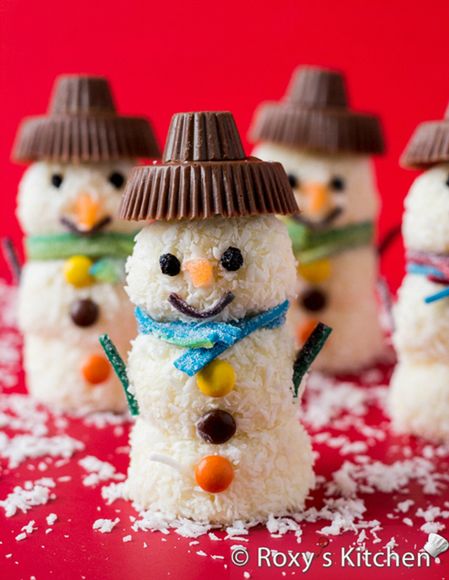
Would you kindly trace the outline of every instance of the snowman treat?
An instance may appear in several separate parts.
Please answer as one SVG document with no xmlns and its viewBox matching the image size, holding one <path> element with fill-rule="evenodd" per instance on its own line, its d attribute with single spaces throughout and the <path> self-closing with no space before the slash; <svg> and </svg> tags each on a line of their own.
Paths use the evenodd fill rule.
<svg viewBox="0 0 449 580">
<path fill-rule="evenodd" d="M 48 116 L 29 119 L 24 122 L 19 133 L 14 154 L 17 160 L 31 163 L 20 182 L 17 215 L 26 235 L 25 242 L 27 261 L 22 272 L 19 307 L 19 323 L 24 335 L 24 359 L 29 391 L 37 399 L 65 410 L 121 410 L 127 405 L 120 385 L 98 344 L 98 334 L 108 331 L 125 351 L 135 331 L 134 316 L 123 288 L 125 258 L 131 253 L 136 226 L 119 220 L 118 213 L 121 195 L 126 178 L 137 158 L 158 156 L 158 148 L 150 126 L 145 119 L 117 116 L 108 82 L 102 78 L 82 76 L 63 76 L 57 82 Z"/>
<path fill-rule="evenodd" d="M 389 403 L 394 428 L 401 432 L 410 433 L 437 440 L 449 439 L 449 114 L 443 121 L 427 122 L 419 125 L 405 151 L 401 162 L 406 166 L 425 170 L 413 183 L 405 201 L 405 211 L 403 221 L 403 233 L 407 262 L 407 273 L 398 294 L 398 300 L 394 310 L 396 329 L 393 338 L 399 361 L 392 379 Z"/>
<path fill-rule="evenodd" d="M 282 165 L 245 157 L 232 114 L 204 112 L 174 115 L 162 163 L 134 169 L 124 193 L 121 215 L 128 220 L 154 220 L 138 234 L 132 256 L 127 260 L 127 291 L 135 307 L 140 332 L 132 346 L 128 366 L 129 386 L 116 352 L 104 336 L 103 343 L 128 392 L 131 409 L 137 417 L 131 438 L 131 459 L 126 488 L 128 496 L 140 506 L 173 518 L 186 517 L 198 521 L 227 525 L 237 519 L 252 520 L 301 508 L 314 481 L 310 439 L 298 421 L 295 398 L 303 374 L 327 337 L 328 329 L 320 325 L 294 365 L 294 345 L 284 321 L 296 277 L 295 260 L 285 225 L 274 216 L 299 212 Z"/>
<path fill-rule="evenodd" d="M 319 318 L 335 330 L 314 368 L 333 373 L 358 370 L 373 363 L 383 353 L 384 339 L 378 317 L 375 293 L 378 274 L 377 250 L 374 244 L 375 222 L 378 211 L 378 194 L 370 155 L 383 152 L 383 142 L 379 120 L 373 116 L 357 113 L 349 109 L 344 78 L 340 73 L 317 68 L 302 67 L 295 72 L 285 98 L 280 102 L 262 104 L 254 116 L 251 132 L 252 140 L 258 143 L 253 152 L 260 159 L 281 161 L 286 171 L 302 212 L 285 219 L 298 261 L 299 294 L 290 311 L 289 318 L 299 344 L 303 343 Z"/>
</svg>

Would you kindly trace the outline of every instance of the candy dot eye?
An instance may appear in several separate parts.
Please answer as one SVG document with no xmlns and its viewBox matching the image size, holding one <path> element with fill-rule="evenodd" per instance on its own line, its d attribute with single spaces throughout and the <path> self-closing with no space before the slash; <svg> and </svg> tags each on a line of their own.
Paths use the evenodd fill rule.
<svg viewBox="0 0 449 580">
<path fill-rule="evenodd" d="M 109 177 L 108 179 L 111 184 L 117 189 L 121 189 L 123 186 L 125 182 L 125 178 L 123 174 L 119 172 L 113 172 Z"/>
<path fill-rule="evenodd" d="M 344 179 L 338 176 L 332 177 L 329 183 L 329 187 L 334 191 L 343 191 L 345 188 L 345 183 Z"/>
<path fill-rule="evenodd" d="M 51 182 L 52 186 L 58 189 L 60 188 L 63 182 L 63 176 L 60 174 L 52 174 L 51 178 Z"/>
<path fill-rule="evenodd" d="M 159 261 L 161 272 L 166 275 L 170 276 L 174 276 L 178 275 L 181 269 L 181 264 L 177 257 L 172 254 L 168 253 L 160 256 Z"/>
<path fill-rule="evenodd" d="M 446 182 L 445 181 L 446 186 L 448 186 L 449 188 L 449 177 L 448 175 Z"/>
<path fill-rule="evenodd" d="M 235 271 L 239 270 L 242 266 L 244 261 L 240 249 L 233 247 L 229 247 L 223 254 L 220 261 L 222 267 L 228 271 Z"/>
<path fill-rule="evenodd" d="M 291 173 L 290 173 L 287 175 L 290 186 L 294 189 L 299 187 L 299 181 L 298 177 Z"/>
</svg>

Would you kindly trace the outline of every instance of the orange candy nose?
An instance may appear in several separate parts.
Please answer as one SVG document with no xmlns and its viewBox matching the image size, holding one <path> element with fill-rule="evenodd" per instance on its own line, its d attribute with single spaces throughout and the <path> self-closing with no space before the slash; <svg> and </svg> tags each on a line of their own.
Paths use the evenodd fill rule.
<svg viewBox="0 0 449 580">
<path fill-rule="evenodd" d="M 307 211 L 313 215 L 321 213 L 327 209 L 330 203 L 330 196 L 327 188 L 324 184 L 318 183 L 305 183 L 302 190 L 306 193 L 307 197 L 306 207 Z"/>
<path fill-rule="evenodd" d="M 85 380 L 92 385 L 97 385 L 107 380 L 111 372 L 111 368 L 107 359 L 103 355 L 93 354 L 86 359 L 81 368 L 81 372 Z"/>
<path fill-rule="evenodd" d="M 191 278 L 192 282 L 195 287 L 205 287 L 210 286 L 213 282 L 214 278 L 213 271 L 213 267 L 210 261 L 206 259 L 195 259 L 187 262 L 183 265 L 183 270 L 187 271 Z"/>
<path fill-rule="evenodd" d="M 99 217 L 100 205 L 98 201 L 94 199 L 88 194 L 82 192 L 76 200 L 74 211 L 78 225 L 88 229 L 94 226 Z"/>
<path fill-rule="evenodd" d="M 217 455 L 211 455 L 202 458 L 195 468 L 195 479 L 197 484 L 205 491 L 211 493 L 219 493 L 224 491 L 229 487 L 233 480 L 234 476 L 234 469 L 230 461 L 224 457 Z"/>
</svg>

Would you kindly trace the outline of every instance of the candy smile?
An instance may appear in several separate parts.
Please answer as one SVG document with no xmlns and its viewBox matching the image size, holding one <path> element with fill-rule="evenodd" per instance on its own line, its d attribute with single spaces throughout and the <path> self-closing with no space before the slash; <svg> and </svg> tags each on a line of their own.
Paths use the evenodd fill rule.
<svg viewBox="0 0 449 580">
<path fill-rule="evenodd" d="M 171 293 L 168 299 L 169 303 L 177 310 L 183 314 L 192 318 L 201 319 L 205 319 L 210 318 L 219 314 L 223 311 L 225 307 L 233 301 L 235 297 L 232 292 L 227 292 L 217 301 L 215 305 L 208 309 L 201 311 L 190 305 L 176 293 Z"/>
<path fill-rule="evenodd" d="M 335 207 L 327 213 L 325 217 L 319 221 L 313 221 L 309 219 L 302 214 L 297 214 L 293 216 L 294 220 L 302 224 L 307 226 L 312 229 L 318 229 L 329 225 L 342 213 L 343 209 L 340 207 Z"/>
<path fill-rule="evenodd" d="M 96 233 L 100 231 L 110 223 L 111 223 L 112 219 L 110 216 L 106 216 L 94 224 L 91 228 L 87 229 L 82 229 L 75 223 L 67 217 L 62 217 L 59 221 L 71 232 L 81 236 L 89 236 Z"/>
</svg>

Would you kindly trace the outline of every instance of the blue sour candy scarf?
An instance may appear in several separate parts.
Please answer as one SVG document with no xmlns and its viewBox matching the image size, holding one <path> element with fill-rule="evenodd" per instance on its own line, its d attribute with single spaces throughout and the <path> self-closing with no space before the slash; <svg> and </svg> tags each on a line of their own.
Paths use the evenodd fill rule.
<svg viewBox="0 0 449 580">
<path fill-rule="evenodd" d="M 424 298 L 424 302 L 428 304 L 439 301 L 445 298 L 449 297 L 449 256 L 418 251 L 409 251 L 407 254 L 407 272 L 412 274 L 424 276 L 430 281 L 446 287 L 443 289 Z"/>
<path fill-rule="evenodd" d="M 174 367 L 190 376 L 193 376 L 226 350 L 247 336 L 260 329 L 273 329 L 284 324 L 289 302 L 287 300 L 273 308 L 256 315 L 233 322 L 196 322 L 188 323 L 180 321 L 168 322 L 157 322 L 140 308 L 136 308 L 135 312 L 140 334 L 151 334 L 166 342 L 186 349 L 184 353 L 174 361 Z"/>
</svg>

